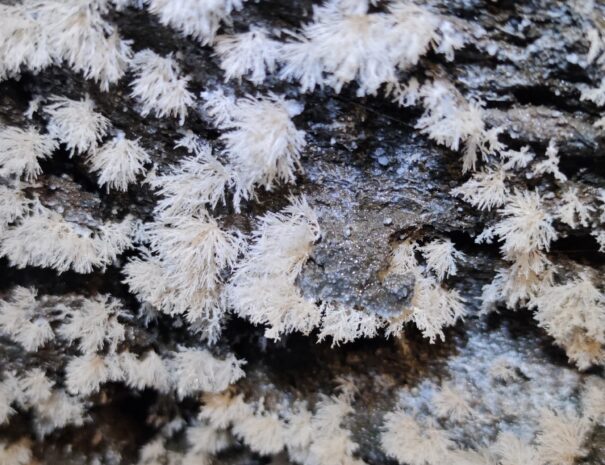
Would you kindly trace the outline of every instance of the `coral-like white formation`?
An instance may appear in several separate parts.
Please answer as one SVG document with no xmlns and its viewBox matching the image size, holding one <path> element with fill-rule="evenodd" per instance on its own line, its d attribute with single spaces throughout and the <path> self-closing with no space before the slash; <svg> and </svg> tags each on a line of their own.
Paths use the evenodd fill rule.
<svg viewBox="0 0 605 465">
<path fill-rule="evenodd" d="M 541 196 L 536 192 L 524 191 L 513 194 L 500 212 L 503 218 L 494 228 L 494 233 L 498 235 L 502 241 L 501 251 L 507 259 L 514 260 L 521 256 L 543 250 L 548 250 L 551 242 L 558 236 L 552 224 L 552 217 L 543 209 Z"/>
<path fill-rule="evenodd" d="M 102 90 L 107 91 L 110 84 L 118 81 L 126 71 L 128 61 L 131 56 L 130 41 L 121 40 L 116 27 L 104 20 L 102 15 L 107 13 L 107 0 L 34 0 L 24 4 L 31 17 L 35 17 L 47 40 L 46 46 L 54 60 L 58 62 L 65 60 L 70 67 L 84 75 L 88 79 L 92 79 L 98 82 Z"/>
<path fill-rule="evenodd" d="M 101 385 L 110 379 L 110 372 L 104 361 L 103 357 L 96 354 L 84 354 L 86 355 L 76 357 L 70 360 L 65 369 L 66 383 L 67 391 L 71 394 L 85 396 L 92 394 L 98 391 Z"/>
<path fill-rule="evenodd" d="M 209 96 L 205 108 L 214 118 L 215 122 L 224 132 L 221 137 L 225 145 L 225 153 L 229 160 L 235 183 L 234 206 L 239 209 L 240 198 L 247 199 L 253 196 L 256 187 L 263 187 L 270 192 L 277 182 L 293 183 L 295 179 L 295 172 L 301 169 L 299 159 L 301 152 L 305 145 L 305 132 L 297 129 L 291 118 L 301 112 L 300 104 L 274 95 L 264 98 L 250 96 L 234 101 L 222 95 L 214 94 Z"/>
<path fill-rule="evenodd" d="M 201 2 L 197 0 L 146 0 L 150 12 L 159 16 L 161 23 L 177 29 L 187 36 L 192 36 L 204 45 L 212 43 L 222 22 L 228 22 L 231 12 L 242 8 L 244 0 L 214 0 Z"/>
<path fill-rule="evenodd" d="M 314 9 L 313 22 L 304 26 L 300 34 L 293 34 L 294 40 L 283 45 L 280 60 L 285 63 L 281 71 L 282 78 L 299 80 L 303 91 L 313 90 L 316 86 L 329 85 L 339 92 L 345 84 L 356 80 L 359 86 L 358 95 L 375 94 L 382 84 L 396 82 L 397 70 L 406 70 L 415 65 L 421 56 L 427 53 L 433 44 L 437 53 L 445 53 L 448 59 L 453 58 L 453 50 L 464 45 L 464 38 L 455 31 L 451 23 L 442 21 L 439 17 L 422 8 L 407 2 L 392 2 L 387 13 L 367 13 L 368 2 L 342 2 L 331 0 Z"/>
<path fill-rule="evenodd" d="M 6 177 L 10 176 L 23 177 L 27 180 L 35 179 L 42 171 L 39 162 L 40 159 L 48 158 L 57 147 L 57 142 L 49 135 L 39 133 L 36 129 L 31 127 L 25 130 L 15 127 L 5 127 L 0 130 L 0 176 Z"/>
<path fill-rule="evenodd" d="M 449 82 L 441 79 L 423 86 L 420 91 L 425 111 L 421 118 L 417 121 L 416 127 L 430 138 L 456 152 L 463 146 L 463 172 L 476 169 L 479 154 L 483 158 L 499 152 L 502 148 L 498 138 L 501 128 L 487 129 L 483 120 L 482 109 L 478 102 L 467 102 Z"/>
<path fill-rule="evenodd" d="M 171 377 L 175 380 L 177 395 L 181 398 L 203 391 L 214 393 L 225 390 L 228 386 L 245 375 L 241 367 L 246 361 L 236 359 L 233 355 L 229 355 L 223 360 L 218 359 L 206 350 L 182 348 L 179 352 L 175 353 L 174 358 L 170 363 Z"/>
<path fill-rule="evenodd" d="M 0 301 L 0 332 L 16 341 L 29 351 L 36 351 L 40 347 L 50 340 L 54 339 L 54 335 L 49 321 L 37 312 L 36 293 L 33 289 L 21 287 L 16 287 L 12 292 L 9 300 L 4 300 Z"/>
<path fill-rule="evenodd" d="M 118 320 L 119 316 L 124 318 L 125 314 L 120 302 L 107 295 L 100 295 L 90 299 L 83 299 L 79 310 L 66 310 L 57 334 L 71 343 L 79 339 L 78 349 L 85 354 L 95 352 L 102 349 L 105 345 L 112 351 L 116 349 L 118 343 L 125 339 L 125 328 Z"/>
<path fill-rule="evenodd" d="M 77 224 L 66 221 L 58 214 L 49 210 L 45 209 L 24 218 L 16 225 L 6 230 L 0 240 L 0 255 L 7 257 L 12 266 L 23 268 L 27 266 L 36 266 L 56 269 L 59 273 L 71 269 L 79 273 L 90 273 L 94 267 L 103 268 L 109 264 L 126 248 L 131 244 L 130 236 L 132 228 L 131 218 L 127 218 L 120 223 L 109 223 L 101 225 L 97 233 Z"/>
<path fill-rule="evenodd" d="M 535 317 L 539 324 L 551 334 L 559 344 L 566 348 L 569 357 L 576 362 L 579 367 L 583 369 L 587 368 L 593 364 L 599 364 L 605 362 L 605 351 L 603 347 L 605 343 L 605 296 L 595 285 L 590 277 L 585 273 L 566 283 L 543 286 L 538 293 L 530 301 L 530 307 L 536 307 Z"/>
<path fill-rule="evenodd" d="M 52 103 L 44 108 L 49 117 L 48 130 L 50 135 L 66 145 L 72 155 L 77 152 L 84 153 L 90 150 L 94 150 L 110 127 L 110 121 L 103 115 L 94 111 L 94 102 L 87 96 L 84 100 L 78 101 L 56 96 L 51 98 Z"/>
<path fill-rule="evenodd" d="M 584 448 L 590 425 L 589 419 L 570 413 L 556 413 L 550 410 L 546 410 L 542 412 L 540 422 L 540 431 L 536 438 L 538 453 L 542 463 L 555 463 L 563 465 L 573 465 L 577 459 L 585 456 L 588 451 Z"/>
<path fill-rule="evenodd" d="M 229 299 L 238 315 L 247 318 L 253 323 L 267 325 L 266 336 L 277 339 L 282 334 L 298 331 L 308 334 L 319 322 L 321 312 L 316 304 L 304 298 L 294 282 L 303 265 L 308 258 L 314 243 L 320 236 L 319 224 L 315 213 L 304 198 L 293 201 L 291 205 L 279 213 L 269 213 L 262 217 L 254 234 L 254 242 L 249 248 L 243 260 L 237 266 L 229 287 Z"/>
<path fill-rule="evenodd" d="M 506 201 L 509 191 L 505 182 L 508 176 L 507 172 L 501 167 L 494 170 L 489 169 L 474 173 L 472 177 L 462 185 L 456 188 L 451 191 L 452 195 L 461 196 L 464 201 L 469 203 L 480 210 L 490 210 L 495 207 L 501 207 Z"/>
<path fill-rule="evenodd" d="M 385 417 L 384 430 L 381 437 L 381 446 L 388 456 L 394 458 L 402 464 L 419 465 L 438 465 L 447 462 L 454 447 L 454 444 L 443 430 L 435 426 L 428 426 L 424 427 L 418 423 L 414 417 L 401 410 L 388 413 Z"/>
<path fill-rule="evenodd" d="M 223 270 L 233 267 L 236 259 L 242 247 L 242 238 L 240 234 L 223 231 L 212 217 L 205 215 L 201 217 L 172 216 L 149 224 L 148 229 L 151 249 L 155 255 L 147 255 L 142 259 L 135 259 L 125 267 L 126 281 L 142 302 L 146 301 L 168 314 L 186 314 L 188 321 L 203 326 L 209 341 L 215 341 L 220 331 L 221 320 L 226 310 L 220 274 Z"/>
<path fill-rule="evenodd" d="M 89 159 L 92 171 L 98 172 L 98 185 L 105 186 L 109 189 L 116 189 L 122 191 L 126 191 L 129 184 L 134 182 L 137 176 L 144 172 L 144 164 L 150 162 L 150 158 L 146 151 L 141 147 L 137 140 L 129 140 L 125 138 L 123 134 L 119 134 L 117 137 L 103 145 L 100 149 L 92 154 Z"/>
<path fill-rule="evenodd" d="M 558 166 L 559 162 L 558 149 L 553 140 L 551 140 L 547 148 L 546 153 L 546 160 L 541 161 L 535 164 L 533 168 L 533 173 L 539 176 L 548 173 L 552 174 L 558 181 L 563 182 L 567 180 L 567 177 L 560 171 Z"/>
<path fill-rule="evenodd" d="M 194 155 L 185 158 L 169 173 L 156 177 L 151 183 L 163 198 L 158 201 L 156 209 L 162 216 L 191 215 L 195 216 L 204 214 L 207 207 L 214 209 L 220 203 L 225 203 L 225 190 L 233 184 L 232 174 L 229 169 L 218 161 L 213 155 L 209 145 L 200 145 L 193 141 Z"/>
<path fill-rule="evenodd" d="M 268 74 L 274 71 L 279 53 L 279 43 L 271 39 L 267 31 L 261 28 L 251 27 L 250 32 L 228 36 L 218 36 L 214 49 L 220 59 L 220 65 L 224 72 L 226 80 L 245 77 L 255 84 L 259 84 L 263 82 Z"/>
<path fill-rule="evenodd" d="M 430 242 L 419 248 L 419 249 L 426 261 L 427 268 L 434 272 L 439 282 L 442 281 L 449 275 L 455 275 L 457 272 L 457 261 L 464 259 L 464 254 L 455 249 L 453 243 L 448 239 L 444 240 L 435 240 Z"/>
<path fill-rule="evenodd" d="M 153 113 L 158 117 L 178 117 L 181 125 L 183 124 L 189 108 L 195 101 L 193 94 L 187 88 L 189 80 L 189 76 L 181 76 L 180 66 L 171 56 L 163 57 L 148 49 L 136 53 L 131 62 L 135 77 L 130 84 L 132 88 L 131 95 L 141 103 L 141 115 L 146 116 Z"/>
</svg>

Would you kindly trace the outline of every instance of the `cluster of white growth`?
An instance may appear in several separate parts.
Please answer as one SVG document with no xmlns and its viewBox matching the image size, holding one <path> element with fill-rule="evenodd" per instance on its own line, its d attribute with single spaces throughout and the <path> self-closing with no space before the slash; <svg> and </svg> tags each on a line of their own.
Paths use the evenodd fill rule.
<svg viewBox="0 0 605 465">
<path fill-rule="evenodd" d="M 36 293 L 33 289 L 22 287 L 16 287 L 12 292 L 9 300 L 0 300 L 0 332 L 21 345 L 28 351 L 36 351 L 47 342 L 55 337 L 49 321 L 37 312 Z"/>
<path fill-rule="evenodd" d="M 197 216 L 166 216 L 146 225 L 151 249 L 144 249 L 143 259 L 136 259 L 127 264 L 124 270 L 126 281 L 141 301 L 149 303 L 161 311 L 171 315 L 184 314 L 190 323 L 203 327 L 207 339 L 213 343 L 220 333 L 222 319 L 226 310 L 222 286 L 221 272 L 233 267 L 242 247 L 242 238 L 239 233 L 223 231 L 214 218 L 205 213 Z"/>
<path fill-rule="evenodd" d="M 249 320 L 255 324 L 267 325 L 266 336 L 277 340 L 282 334 L 298 331 L 307 334 L 319 324 L 321 312 L 316 304 L 302 296 L 300 289 L 295 285 L 295 280 L 309 256 L 313 245 L 320 237 L 319 225 L 316 215 L 304 198 L 293 200 L 292 204 L 279 213 L 269 213 L 260 218 L 258 226 L 253 235 L 253 241 L 233 274 L 228 291 L 228 296 L 236 314 Z"/>
<path fill-rule="evenodd" d="M 219 203 L 225 203 L 225 193 L 227 188 L 232 186 L 233 180 L 229 167 L 222 165 L 212 154 L 211 146 L 205 144 L 201 144 L 196 141 L 182 140 L 183 144 L 188 143 L 194 155 L 183 158 L 179 164 L 168 173 L 157 177 L 151 181 L 152 186 L 157 188 L 157 193 L 162 197 L 156 205 L 156 211 L 165 216 L 190 215 L 194 216 L 203 214 L 207 208 L 215 209 Z M 184 146 L 179 142 L 175 147 Z"/>
<path fill-rule="evenodd" d="M 419 58 L 433 48 L 436 52 L 445 54 L 447 59 L 452 60 L 454 49 L 464 46 L 464 37 L 445 19 L 411 3 L 405 2 L 393 2 L 386 13 L 368 13 L 368 2 L 345 2 L 330 0 L 320 7 L 314 7 L 313 22 L 304 26 L 299 34 L 291 33 L 293 40 L 282 45 L 279 59 L 284 65 L 280 73 L 282 78 L 300 81 L 302 91 L 312 90 L 317 86 L 329 85 L 339 92 L 344 85 L 354 81 L 358 83 L 358 95 L 375 94 L 382 84 L 397 82 L 397 71 L 404 71 L 417 64 Z"/>
<path fill-rule="evenodd" d="M 115 26 L 103 19 L 102 15 L 108 12 L 107 0 L 28 0 L 16 5 L 2 5 L 0 13 L 5 20 L 0 31 L 0 79 L 19 75 L 23 67 L 36 72 L 54 63 L 59 64 L 65 61 L 72 69 L 83 74 L 85 78 L 98 82 L 102 90 L 107 91 L 110 84 L 117 82 L 124 74 L 131 55 L 130 42 L 121 39 Z"/>
<path fill-rule="evenodd" d="M 444 430 L 435 425 L 422 425 L 411 415 L 402 410 L 396 410 L 385 415 L 384 430 L 381 436 L 381 445 L 386 454 L 402 464 L 417 465 L 438 465 L 448 462 L 452 455 L 455 445 Z"/>
<path fill-rule="evenodd" d="M 445 288 L 442 282 L 448 275 L 455 275 L 457 271 L 457 262 L 464 258 L 463 254 L 455 249 L 451 241 L 436 239 L 421 246 L 413 239 L 407 238 L 394 250 L 391 262 L 390 274 L 403 275 L 412 274 L 414 278 L 414 289 L 409 306 L 403 309 L 400 315 L 387 320 L 386 335 L 400 335 L 404 325 L 408 321 L 412 321 L 432 343 L 437 337 L 444 339 L 443 327 L 452 325 L 466 313 L 464 300 L 456 290 Z M 418 251 L 423 257 L 426 264 L 422 265 L 418 262 L 416 256 Z"/>
<path fill-rule="evenodd" d="M 605 343 L 605 294 L 598 289 L 586 272 L 563 284 L 554 284 L 550 283 L 542 287 L 537 295 L 530 300 L 529 305 L 536 308 L 535 317 L 539 324 L 555 339 L 557 343 L 566 348 L 568 356 L 582 369 L 589 368 L 592 364 L 605 364 L 605 351 L 603 347 Z"/>
<path fill-rule="evenodd" d="M 602 416 L 598 407 L 593 413 L 586 409 L 580 415 L 570 412 L 555 412 L 546 408 L 540 411 L 538 424 L 532 440 L 526 435 L 520 437 L 509 431 L 501 431 L 493 442 L 486 444 L 483 440 L 479 449 L 461 449 L 454 439 L 455 435 L 444 429 L 431 417 L 426 417 L 399 408 L 385 415 L 381 440 L 381 445 L 384 452 L 402 464 L 417 465 L 439 465 L 443 463 L 452 463 L 470 465 L 488 465 L 492 464 L 511 465 L 572 465 L 587 455 L 589 433 Z M 588 383 L 582 398 L 590 409 L 594 400 L 603 398 L 602 392 L 596 393 L 603 383 Z"/>
<path fill-rule="evenodd" d="M 187 36 L 191 36 L 205 45 L 212 43 L 222 22 L 228 22 L 233 11 L 242 8 L 244 0 L 214 0 L 201 2 L 197 0 L 146 0 L 150 12 L 158 16 L 162 24 L 170 26 L 178 30 Z"/>
<path fill-rule="evenodd" d="M 305 132 L 297 129 L 291 118 L 303 110 L 298 103 L 272 94 L 265 98 L 248 96 L 237 100 L 232 99 L 218 92 L 206 94 L 207 101 L 204 107 L 219 129 L 226 131 L 220 136 L 225 146 L 224 152 L 228 160 L 235 190 L 234 195 L 234 207 L 239 208 L 240 199 L 248 199 L 254 196 L 255 187 L 262 187 L 269 192 L 277 182 L 294 183 L 296 171 L 301 169 L 299 160 L 301 152 L 305 145 Z"/>
<path fill-rule="evenodd" d="M 95 267 L 104 268 L 108 265 L 131 244 L 132 219 L 127 217 L 120 223 L 107 223 L 100 225 L 97 232 L 77 223 L 67 221 L 59 214 L 42 207 L 22 219 L 15 225 L 7 229 L 0 238 L 0 255 L 7 257 L 11 265 L 20 268 L 35 266 L 55 269 L 60 273 L 71 269 L 78 273 L 90 273 Z"/>
<path fill-rule="evenodd" d="M 63 60 L 76 71 L 82 72 L 85 78 L 94 80 L 99 83 L 102 90 L 107 91 L 110 83 L 116 83 L 125 72 L 129 60 L 132 54 L 130 47 L 130 41 L 125 41 L 120 38 L 116 27 L 104 20 L 102 14 L 108 13 L 107 0 L 34 0 L 24 5 L 41 25 L 48 40 L 47 46 L 56 62 Z"/>
<path fill-rule="evenodd" d="M 302 465 L 362 465 L 366 463 L 354 456 L 359 446 L 353 441 L 351 432 L 342 425 L 346 417 L 353 412 L 352 403 L 355 391 L 349 382 L 341 386 L 341 394 L 323 397 L 317 404 L 314 412 L 308 410 L 304 403 L 296 403 L 290 408 L 285 405 L 273 410 L 266 410 L 262 399 L 257 403 L 246 404 L 241 395 L 236 396 L 225 394 L 205 395 L 200 413 L 200 420 L 207 422 L 209 427 L 215 430 L 224 430 L 231 427 L 231 432 L 254 451 L 263 455 L 277 454 L 285 450 L 291 460 Z"/>
<path fill-rule="evenodd" d="M 142 148 L 137 140 L 129 140 L 125 138 L 123 133 L 119 133 L 116 137 L 102 146 L 99 150 L 94 152 L 89 158 L 92 171 L 98 173 L 98 182 L 99 186 L 106 186 L 108 190 L 113 189 L 121 191 L 126 191 L 129 184 L 134 182 L 137 176 L 144 172 L 144 164 L 150 162 L 150 158 L 146 151 Z"/>
<path fill-rule="evenodd" d="M 478 102 L 469 102 L 446 80 L 441 79 L 423 85 L 418 92 L 422 100 L 425 111 L 415 126 L 422 132 L 439 144 L 447 147 L 452 150 L 457 151 L 462 148 L 463 154 L 463 172 L 475 170 L 479 156 L 485 158 L 499 152 L 504 147 L 498 140 L 498 136 L 502 129 L 498 128 L 487 129 L 483 120 L 482 109 Z"/>
<path fill-rule="evenodd" d="M 78 345 L 79 351 L 85 354 L 94 353 L 106 347 L 111 351 L 115 351 L 118 344 L 125 339 L 125 328 L 117 319 L 126 316 L 119 302 L 107 295 L 100 295 L 90 299 L 84 299 L 78 309 L 63 311 L 62 322 L 58 330 L 58 334 L 69 343 L 79 341 Z"/>
<path fill-rule="evenodd" d="M 130 63 L 135 75 L 130 84 L 132 90 L 130 95 L 141 103 L 141 115 L 146 116 L 153 112 L 159 118 L 167 116 L 178 117 L 181 125 L 183 124 L 189 108 L 195 101 L 194 95 L 187 89 L 189 76 L 182 76 L 178 63 L 170 56 L 163 57 L 148 49 L 137 53 L 132 59 Z"/>
<path fill-rule="evenodd" d="M 215 53 L 220 57 L 220 65 L 224 72 L 226 80 L 245 77 L 253 83 L 258 84 L 262 83 L 268 74 L 272 73 L 275 69 L 280 50 L 278 42 L 270 38 L 268 33 L 265 29 L 251 27 L 250 32 L 228 36 L 219 36 L 214 47 Z"/>
<path fill-rule="evenodd" d="M 225 390 L 231 384 L 245 375 L 241 367 L 244 362 L 230 355 L 223 360 L 216 359 L 207 350 L 189 349 L 184 348 L 175 353 L 171 366 L 171 378 L 175 380 L 177 395 L 182 398 L 200 391 L 215 393 Z"/>
<path fill-rule="evenodd" d="M 57 147 L 57 143 L 49 134 L 41 134 L 39 131 L 32 127 L 25 130 L 17 127 L 5 127 L 0 130 L 0 177 L 7 177 L 14 176 L 18 178 L 22 177 L 26 180 L 34 180 L 42 171 L 39 162 L 40 159 L 48 158 Z"/>
<path fill-rule="evenodd" d="M 52 103 L 45 107 L 45 112 L 49 115 L 48 130 L 50 135 L 65 145 L 70 151 L 72 155 L 77 152 L 81 154 L 95 149 L 97 145 L 106 134 L 110 126 L 110 121 L 103 115 L 94 111 L 94 102 L 87 96 L 84 100 L 78 101 L 62 97 L 55 96 L 51 98 Z"/>
<path fill-rule="evenodd" d="M 481 210 L 490 210 L 496 207 L 501 207 L 505 202 L 509 194 L 509 189 L 506 185 L 505 180 L 510 176 L 502 166 L 492 169 L 487 169 L 477 172 L 467 181 L 462 185 L 452 190 L 451 193 L 457 196 L 461 196 L 464 201 Z"/>
</svg>

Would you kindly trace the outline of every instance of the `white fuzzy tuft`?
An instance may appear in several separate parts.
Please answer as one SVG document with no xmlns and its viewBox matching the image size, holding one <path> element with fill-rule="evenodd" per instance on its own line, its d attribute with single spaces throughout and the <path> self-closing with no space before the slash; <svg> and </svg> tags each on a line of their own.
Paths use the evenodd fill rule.
<svg viewBox="0 0 605 465">
<path fill-rule="evenodd" d="M 142 104 L 141 115 L 146 116 L 153 112 L 157 117 L 178 117 L 181 125 L 183 124 L 189 107 L 193 105 L 195 100 L 193 94 L 186 88 L 190 78 L 181 76 L 180 68 L 172 56 L 162 57 L 147 49 L 137 53 L 132 59 L 131 64 L 136 78 L 129 84 L 132 88 L 131 96 L 135 98 Z"/>
<path fill-rule="evenodd" d="M 27 180 L 34 180 L 42 171 L 39 163 L 39 159 L 48 158 L 57 147 L 57 142 L 49 135 L 41 134 L 35 129 L 30 127 L 26 130 L 14 127 L 5 127 L 0 130 L 0 176 L 4 177 L 13 176 L 19 177 L 23 176 Z"/>
<path fill-rule="evenodd" d="M 99 186 L 105 186 L 109 189 L 116 189 L 120 191 L 126 191 L 129 184 L 135 181 L 137 176 L 144 172 L 144 164 L 150 162 L 150 158 L 146 151 L 139 145 L 138 140 L 127 140 L 122 134 L 103 145 L 99 150 L 94 152 L 89 158 L 92 170 L 98 173 L 98 181 Z"/>
<path fill-rule="evenodd" d="M 94 111 L 94 102 L 87 96 L 84 100 L 78 101 L 56 96 L 51 98 L 52 103 L 44 108 L 49 117 L 48 130 L 50 135 L 66 145 L 72 155 L 77 152 L 81 154 L 94 149 L 109 129 L 110 123 L 106 117 Z"/>
</svg>

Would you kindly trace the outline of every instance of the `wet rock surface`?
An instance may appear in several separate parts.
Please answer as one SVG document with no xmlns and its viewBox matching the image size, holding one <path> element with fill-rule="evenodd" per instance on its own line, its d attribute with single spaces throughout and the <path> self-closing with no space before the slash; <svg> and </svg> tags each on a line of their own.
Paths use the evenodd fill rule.
<svg viewBox="0 0 605 465">
<path fill-rule="evenodd" d="M 383 416 L 402 400 L 429 417 L 433 393 L 444 382 L 453 382 L 469 395 L 475 416 L 468 422 L 438 419 L 461 447 L 476 447 L 494 440 L 500 430 L 532 435 L 540 407 L 578 410 L 580 387 L 585 376 L 603 376 L 601 369 L 580 373 L 526 311 L 479 316 L 481 287 L 490 281 L 501 262 L 496 245 L 477 246 L 472 238 L 493 218 L 452 197 L 449 191 L 465 180 L 459 155 L 432 143 L 413 128 L 420 108 L 401 109 L 383 97 L 356 97 L 353 85 L 337 95 L 327 89 L 300 95 L 296 86 L 270 79 L 260 88 L 247 83 L 225 82 L 212 51 L 163 26 L 145 11 L 130 8 L 110 14 L 125 38 L 134 40 L 134 50 L 150 48 L 161 54 L 173 52 L 191 78 L 190 89 L 196 93 L 225 85 L 239 94 L 272 91 L 300 100 L 305 109 L 294 121 L 308 135 L 297 185 L 260 193 L 258 201 L 246 203 L 241 213 L 219 207 L 220 221 L 249 233 L 259 214 L 286 206 L 289 194 L 305 194 L 319 216 L 322 235 L 297 282 L 305 296 L 324 302 L 336 302 L 383 316 L 393 315 L 410 300 L 414 277 L 395 280 L 385 274 L 394 245 L 412 232 L 426 238 L 449 238 L 470 258 L 449 282 L 467 301 L 469 316 L 445 332 L 445 340 L 431 344 L 411 325 L 404 340 L 379 338 L 331 347 L 329 342 L 317 343 L 317 335 L 289 335 L 276 342 L 263 338 L 263 330 L 232 316 L 214 353 L 231 351 L 248 362 L 237 388 L 251 400 L 264 399 L 266 406 L 303 399 L 313 406 L 321 394 L 331 394 L 339 377 L 351 378 L 358 390 L 347 425 L 359 447 L 359 457 L 371 465 L 392 464 L 378 444 Z M 597 73 L 578 64 L 589 46 L 582 34 L 582 20 L 566 2 L 545 1 L 515 2 L 469 1 L 429 2 L 438 10 L 455 16 L 477 34 L 477 43 L 467 45 L 452 64 L 429 54 L 412 73 L 419 76 L 447 76 L 468 98 L 481 98 L 485 105 L 488 125 L 505 127 L 512 146 L 528 145 L 542 154 L 551 138 L 558 142 L 565 174 L 582 177 L 596 188 L 605 184 L 604 134 L 592 126 L 600 114 L 594 104 L 580 101 L 580 85 L 599 85 Z M 67 427 L 42 439 L 35 436 L 32 416 L 16 415 L 0 429 L 0 438 L 31 437 L 34 454 L 42 463 L 135 464 L 139 448 L 175 416 L 193 421 L 200 405 L 196 398 L 183 401 L 149 390 L 137 393 L 118 383 L 109 383 L 90 399 L 89 421 L 82 427 Z M 23 116 L 31 98 L 61 95 L 79 99 L 88 93 L 115 128 L 136 139 L 149 151 L 160 173 L 187 153 L 173 147 L 176 137 L 189 129 L 219 147 L 218 133 L 200 107 L 192 110 L 181 128 L 174 119 L 142 118 L 129 94 L 128 75 L 104 94 L 97 86 L 65 68 L 54 67 L 35 75 L 24 72 L 20 79 L 0 82 L 0 123 L 24 127 L 31 123 Z M 32 268 L 17 270 L 0 258 L 0 290 L 6 294 L 14 285 L 32 286 L 72 306 L 72 297 L 108 293 L 120 299 L 130 314 L 132 330 L 123 345 L 135 353 L 200 344 L 177 317 L 160 316 L 146 328 L 137 316 L 138 304 L 124 283 L 121 268 L 135 252 L 127 251 L 105 270 L 82 275 Z M 63 147 L 43 167 L 35 189 L 44 205 L 93 230 L 103 221 L 119 221 L 129 214 L 143 221 L 151 219 L 156 198 L 147 184 L 132 185 L 124 194 L 99 188 L 83 157 L 71 157 Z M 312 2 L 263 1 L 246 5 L 224 31 L 245 31 L 250 24 L 289 29 L 309 19 Z M 7 338 L 0 338 L 2 372 L 40 366 L 61 386 L 66 358 L 74 354 L 73 348 L 54 343 L 35 354 L 25 353 Z M 595 241 L 584 233 L 570 243 L 556 242 L 553 252 L 602 268 Z M 237 442 L 215 460 L 224 464 L 287 463 L 287 457 L 263 458 Z M 599 426 L 591 437 L 583 464 L 605 464 L 605 430 Z M 515 380 L 501 381 L 490 372 L 494 360 L 504 357 L 518 376 Z M 34 115 L 34 124 L 45 127 L 44 113 Z"/>
</svg>

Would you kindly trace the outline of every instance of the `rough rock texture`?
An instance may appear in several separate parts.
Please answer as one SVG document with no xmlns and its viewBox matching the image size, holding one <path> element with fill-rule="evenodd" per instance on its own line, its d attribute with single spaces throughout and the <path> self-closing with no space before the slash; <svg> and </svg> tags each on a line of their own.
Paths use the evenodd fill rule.
<svg viewBox="0 0 605 465">
<path fill-rule="evenodd" d="M 294 120 L 308 135 L 301 174 L 295 187 L 260 193 L 258 202 L 248 202 L 239 214 L 226 207 L 220 210 L 223 223 L 251 231 L 255 216 L 284 207 L 290 193 L 304 193 L 318 213 L 323 234 L 297 282 L 305 295 L 327 302 L 339 302 L 388 317 L 409 300 L 414 281 L 385 277 L 394 243 L 406 234 L 422 232 L 423 237 L 448 237 L 469 257 L 450 284 L 461 292 L 469 307 L 469 316 L 446 332 L 446 339 L 431 345 L 411 326 L 405 340 L 377 338 L 331 348 L 329 342 L 316 343 L 317 336 L 290 335 L 275 343 L 262 337 L 263 331 L 233 316 L 214 352 L 230 350 L 248 362 L 238 388 L 252 401 L 264 396 L 267 407 L 304 398 L 313 406 L 320 393 L 331 394 L 337 377 L 350 377 L 358 389 L 354 414 L 347 419 L 362 460 L 374 465 L 391 463 L 378 446 L 382 417 L 405 395 L 427 413 L 432 393 L 442 381 L 454 380 L 468 392 L 478 416 L 462 424 L 441 420 L 461 446 L 476 447 L 508 429 L 528 434 L 534 430 L 538 408 L 577 408 L 580 384 L 587 374 L 578 371 L 526 311 L 504 312 L 486 317 L 477 316 L 481 290 L 502 263 L 496 246 L 475 246 L 473 238 L 491 218 L 450 195 L 449 191 L 463 181 L 460 156 L 432 143 L 413 128 L 420 109 L 402 109 L 382 97 L 356 97 L 352 87 L 337 95 L 327 89 L 301 96 L 296 87 L 273 79 L 256 88 L 246 81 L 222 83 L 222 73 L 211 50 L 163 26 L 147 12 L 131 8 L 110 14 L 125 38 L 134 40 L 134 50 L 150 47 L 159 53 L 174 52 L 192 79 L 189 87 L 196 93 L 220 86 L 232 87 L 238 95 L 271 89 L 302 101 L 305 111 Z M 484 32 L 477 41 L 457 53 L 454 64 L 432 54 L 422 59 L 413 75 L 445 75 L 469 98 L 480 98 L 485 102 L 488 125 L 505 125 L 511 148 L 528 144 L 541 154 L 552 137 L 559 143 L 563 172 L 596 188 L 605 184 L 605 149 L 603 133 L 592 126 L 600 114 L 593 104 L 580 101 L 578 84 L 599 84 L 596 72 L 577 63 L 587 50 L 579 17 L 567 3 L 548 0 L 524 2 L 473 0 L 429 3 Z M 36 439 L 30 417 L 19 414 L 0 430 L 1 438 L 32 437 L 34 455 L 43 463 L 134 463 L 139 449 L 176 413 L 188 421 L 197 415 L 198 401 L 183 401 L 148 390 L 138 393 L 112 382 L 91 398 L 90 423 L 61 430 L 43 439 Z M 185 151 L 173 148 L 175 137 L 187 129 L 216 144 L 219 135 L 200 108 L 192 110 L 182 128 L 172 119 L 141 118 L 128 94 L 129 75 L 107 93 L 65 68 L 52 67 L 35 76 L 25 71 L 20 79 L 0 82 L 0 122 L 23 126 L 28 102 L 35 96 L 63 95 L 74 98 L 90 94 L 100 112 L 147 149 L 161 172 L 184 156 Z M 36 188 L 43 203 L 71 220 L 94 228 L 101 221 L 120 220 L 128 214 L 149 221 L 155 198 L 147 184 L 131 186 L 125 194 L 98 188 L 82 157 L 71 157 L 63 150 L 44 163 Z M 179 318 L 161 315 L 148 329 L 136 322 L 138 304 L 122 280 L 121 267 L 133 252 L 126 252 L 110 268 L 87 275 L 31 268 L 16 270 L 0 259 L 1 292 L 15 285 L 35 285 L 42 293 L 60 296 L 108 293 L 120 298 L 133 317 L 132 337 L 125 343 L 135 353 L 150 347 L 160 350 L 198 341 L 179 324 Z M 225 30 L 241 31 L 252 22 L 274 28 L 294 27 L 309 17 L 311 1 L 262 1 L 248 4 Z M 4 337 L 0 341 L 2 371 L 42 365 L 61 384 L 63 358 L 75 352 L 58 344 L 31 356 Z M 555 242 L 552 254 L 605 269 L 595 241 L 585 232 L 572 231 L 573 237 Z M 223 464 L 288 463 L 286 456 L 269 459 L 250 452 L 245 445 L 236 444 L 216 459 Z M 496 381 L 489 373 L 491 362 L 504 355 L 516 369 L 520 382 Z M 605 430 L 596 428 L 584 463 L 605 464 Z M 43 126 L 44 117 L 38 113 L 34 121 Z M 602 369 L 587 373 L 602 376 Z"/>
</svg>

